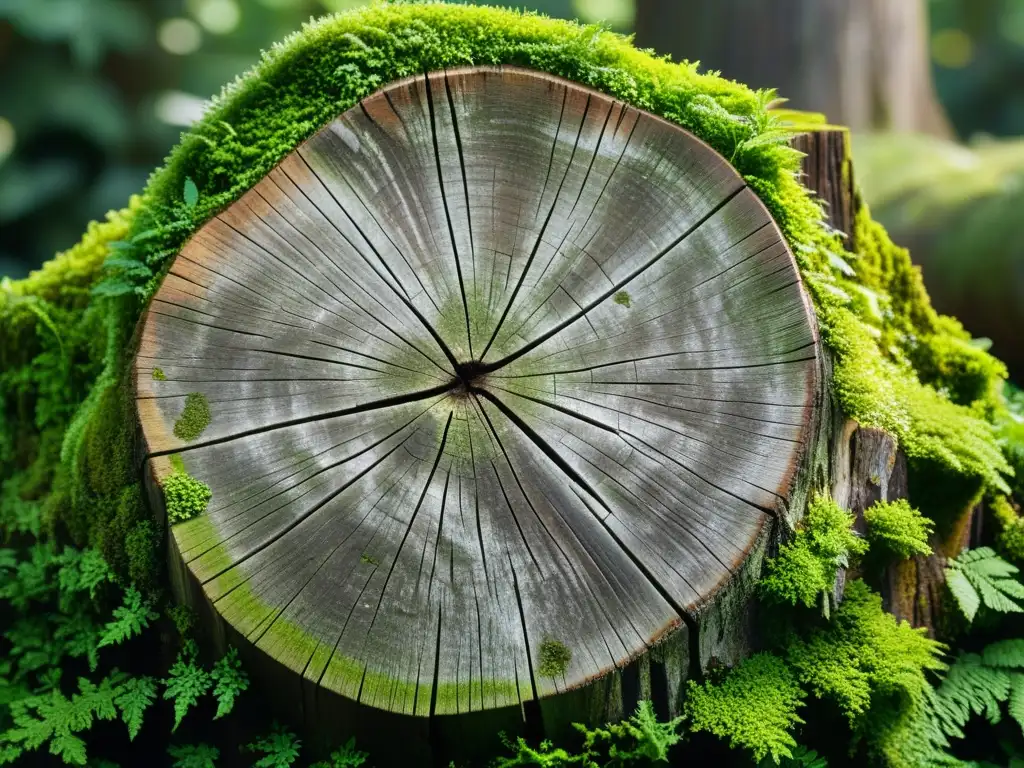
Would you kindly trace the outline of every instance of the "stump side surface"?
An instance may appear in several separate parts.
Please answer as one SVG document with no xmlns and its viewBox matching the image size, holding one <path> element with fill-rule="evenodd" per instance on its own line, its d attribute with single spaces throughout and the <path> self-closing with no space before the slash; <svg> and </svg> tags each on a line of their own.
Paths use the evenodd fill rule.
<svg viewBox="0 0 1024 768">
<path fill-rule="evenodd" d="M 792 255 L 767 211 L 726 160 L 678 126 L 566 81 L 526 70 L 474 68 L 411 78 L 370 96 L 301 145 L 250 191 L 203 226 L 179 253 L 147 312 L 136 362 L 137 407 L 152 469 L 161 482 L 182 471 L 210 486 L 207 512 L 171 528 L 175 550 L 218 614 L 249 642 L 309 683 L 373 707 L 415 715 L 441 715 L 504 707 L 570 690 L 627 663 L 698 612 L 742 566 L 767 520 L 783 503 L 806 445 L 815 397 L 818 348 L 811 313 Z"/>
</svg>

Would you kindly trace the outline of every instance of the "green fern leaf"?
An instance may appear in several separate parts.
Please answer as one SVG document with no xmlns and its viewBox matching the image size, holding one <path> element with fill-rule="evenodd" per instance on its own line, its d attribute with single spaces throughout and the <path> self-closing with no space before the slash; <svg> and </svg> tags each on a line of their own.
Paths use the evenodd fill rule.
<svg viewBox="0 0 1024 768">
<path fill-rule="evenodd" d="M 130 741 L 134 739 L 141 727 L 145 712 L 156 697 L 156 683 L 152 678 L 143 676 L 130 678 L 123 683 L 119 688 L 114 702 L 121 712 L 122 720 L 128 728 Z"/>
<path fill-rule="evenodd" d="M 169 673 L 169 677 L 163 681 L 165 685 L 163 698 L 174 701 L 175 720 L 172 732 L 177 729 L 188 710 L 197 703 L 199 698 L 208 691 L 211 685 L 210 675 L 196 662 L 197 649 L 194 640 L 185 643 Z"/>
<path fill-rule="evenodd" d="M 168 754 L 174 758 L 172 768 L 215 768 L 219 753 L 218 749 L 204 743 L 194 745 L 189 744 L 169 747 Z"/>
<path fill-rule="evenodd" d="M 247 674 L 242 670 L 241 663 L 237 656 L 237 649 L 231 648 L 215 665 L 210 676 L 215 682 L 214 695 L 217 699 L 218 705 L 214 719 L 218 719 L 232 710 L 235 698 L 249 686 L 249 680 Z"/>
<path fill-rule="evenodd" d="M 54 737 L 50 743 L 50 753 L 59 757 L 67 764 L 84 766 L 87 762 L 85 743 L 82 739 L 71 733 L 63 733 Z"/>
<path fill-rule="evenodd" d="M 1011 717 L 1024 731 L 1024 674 L 1016 673 L 1011 675 L 1008 710 Z"/>
<path fill-rule="evenodd" d="M 1016 669 L 1024 669 L 1024 639 L 1016 638 L 991 643 L 982 650 L 983 661 L 986 666 Z"/>
<path fill-rule="evenodd" d="M 248 751 L 263 753 L 263 755 L 253 763 L 253 768 L 289 768 L 298 758 L 301 746 L 301 742 L 295 734 L 279 725 L 275 724 L 273 732 L 267 737 L 245 746 Z"/>
<path fill-rule="evenodd" d="M 947 735 L 959 738 L 963 736 L 962 728 L 973 714 L 984 714 L 991 723 L 997 723 L 1001 718 L 1000 704 L 1008 699 L 1010 691 L 1010 674 L 1004 670 L 985 666 L 981 656 L 974 654 L 963 654 L 949 670 L 936 695 L 935 708 L 943 730 Z"/>
<path fill-rule="evenodd" d="M 1024 587 L 1013 578 L 1018 569 L 1001 558 L 989 547 L 982 547 L 972 550 L 968 550 L 949 562 L 945 572 L 950 590 L 968 621 L 973 620 L 980 605 L 1001 613 L 1020 612 L 1024 610 L 1013 598 L 1024 596 Z"/>
<path fill-rule="evenodd" d="M 159 615 L 153 611 L 150 603 L 143 600 L 142 595 L 133 587 L 129 587 L 125 594 L 123 604 L 114 610 L 113 619 L 105 625 L 98 647 L 103 647 L 114 644 L 120 644 L 126 640 L 139 634 L 149 626 L 149 622 L 157 619 Z"/>
<path fill-rule="evenodd" d="M 981 603 L 981 597 L 961 570 L 946 569 L 946 583 L 958 606 L 968 621 L 972 622 Z"/>
</svg>

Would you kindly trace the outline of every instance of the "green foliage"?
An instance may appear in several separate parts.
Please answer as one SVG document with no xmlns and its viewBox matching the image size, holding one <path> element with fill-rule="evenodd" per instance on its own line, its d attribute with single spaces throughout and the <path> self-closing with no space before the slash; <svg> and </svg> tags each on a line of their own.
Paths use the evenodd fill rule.
<svg viewBox="0 0 1024 768">
<path fill-rule="evenodd" d="M 537 673 L 544 677 L 559 677 L 564 675 L 572 658 L 572 653 L 570 649 L 558 640 L 547 638 L 541 644 L 539 649 Z"/>
<path fill-rule="evenodd" d="M 226 654 L 215 663 L 210 676 L 214 684 L 213 694 L 218 704 L 214 719 L 217 719 L 229 713 L 233 708 L 235 698 L 249 686 L 249 680 L 247 674 L 243 671 L 236 648 L 230 648 Z"/>
<path fill-rule="evenodd" d="M 619 291 L 614 295 L 613 299 L 616 304 L 629 308 L 631 305 L 631 295 L 626 291 Z"/>
<path fill-rule="evenodd" d="M 205 511 L 212 494 L 208 486 L 183 471 L 176 471 L 167 476 L 163 481 L 163 485 L 168 521 L 172 523 L 184 521 L 201 514 Z"/>
<path fill-rule="evenodd" d="M 994 496 L 989 502 L 989 507 L 996 522 L 999 530 L 995 544 L 999 554 L 1018 564 L 1024 563 L 1024 520 L 1015 506 L 1006 496 Z"/>
<path fill-rule="evenodd" d="M 355 737 L 350 737 L 347 742 L 338 749 L 331 753 L 329 761 L 320 761 L 311 765 L 310 768 L 357 768 L 365 764 L 369 756 L 367 753 L 360 751 L 355 747 Z"/>
<path fill-rule="evenodd" d="M 775 768 L 776 764 L 782 768 L 828 768 L 828 762 L 826 758 L 814 750 L 798 745 L 792 749 L 792 757 L 784 757 L 777 763 L 769 757 L 765 758 L 758 764 L 758 768 Z"/>
<path fill-rule="evenodd" d="M 191 178 L 187 177 L 185 178 L 183 190 L 183 198 L 186 208 L 194 208 L 198 202 L 199 195 L 197 186 Z"/>
<path fill-rule="evenodd" d="M 166 375 L 162 368 L 158 367 L 154 367 L 151 374 L 153 379 L 157 381 L 166 381 Z"/>
<path fill-rule="evenodd" d="M 904 709 L 922 705 L 929 689 L 925 671 L 945 669 L 938 657 L 943 646 L 927 637 L 924 629 L 915 629 L 905 622 L 899 622 L 882 608 L 881 598 L 860 580 L 847 583 L 844 599 L 829 625 L 811 631 L 806 638 L 794 641 L 787 649 L 787 658 L 800 682 L 816 696 L 834 702 L 849 721 L 870 735 L 869 725 L 878 713 L 891 708 Z"/>
<path fill-rule="evenodd" d="M 174 760 L 171 768 L 216 768 L 216 762 L 220 755 L 218 748 L 203 743 L 194 745 L 190 744 L 180 745 L 173 745 L 168 748 L 168 753 Z"/>
<path fill-rule="evenodd" d="M 853 517 L 828 497 L 818 496 L 811 501 L 806 515 L 791 542 L 781 546 L 778 556 L 768 561 L 768 574 L 761 582 L 762 592 L 768 600 L 810 607 L 820 604 L 825 615 L 829 614 L 830 598 L 838 569 L 849 564 L 850 556 L 864 554 L 867 546 L 852 529 Z"/>
<path fill-rule="evenodd" d="M 163 681 L 165 686 L 163 699 L 173 699 L 174 703 L 175 722 L 172 731 L 176 731 L 185 715 L 210 688 L 212 683 L 210 674 L 200 666 L 196 659 L 198 650 L 193 640 L 187 640 L 169 672 L 168 678 Z"/>
<path fill-rule="evenodd" d="M 581 753 L 571 753 L 564 749 L 555 747 L 549 740 L 542 741 L 536 749 L 520 736 L 513 742 L 501 733 L 501 741 L 512 756 L 499 756 L 493 763 L 493 768 L 515 768 L 519 766 L 538 766 L 548 768 L 577 765 L 583 768 L 625 768 L 629 766 L 646 766 L 658 763 L 668 763 L 669 750 L 682 739 L 679 730 L 683 716 L 663 723 L 657 719 L 650 701 L 640 701 L 636 712 L 628 719 L 620 723 L 613 723 L 591 730 L 578 723 L 573 726 L 585 737 Z"/>
<path fill-rule="evenodd" d="M 262 754 L 253 764 L 252 768 L 289 768 L 298 758 L 301 747 L 301 741 L 294 733 L 276 723 L 271 733 L 267 736 L 247 745 L 246 750 Z"/>
<path fill-rule="evenodd" d="M 150 677 L 141 676 L 128 678 L 120 685 L 114 702 L 122 714 L 122 718 L 128 729 L 130 741 L 134 739 L 141 727 L 144 714 L 156 697 L 156 682 Z"/>
<path fill-rule="evenodd" d="M 628 719 L 620 723 L 611 723 L 602 728 L 590 730 L 578 724 L 573 724 L 584 736 L 584 753 L 594 759 L 597 755 L 606 754 L 607 758 L 601 759 L 600 765 L 610 768 L 632 765 L 645 765 L 655 763 L 668 763 L 670 749 L 682 740 L 678 728 L 685 718 L 681 717 L 665 722 L 657 720 L 651 701 L 640 701 L 636 712 Z"/>
<path fill-rule="evenodd" d="M 210 423 L 211 415 L 208 401 L 202 393 L 194 392 L 187 395 L 183 412 L 175 422 L 173 430 L 174 435 L 183 441 L 191 441 L 197 439 Z"/>
<path fill-rule="evenodd" d="M 876 502 L 864 512 L 868 538 L 873 548 L 881 548 L 898 557 L 904 559 L 916 555 L 929 555 L 932 551 L 928 541 L 934 527 L 932 521 L 925 517 L 904 498 L 893 502 Z"/>
<path fill-rule="evenodd" d="M 1018 569 L 998 556 L 991 548 L 981 547 L 965 551 L 949 562 L 946 571 L 946 583 L 957 604 L 968 621 L 972 622 L 981 604 L 993 611 L 1004 613 L 1024 611 L 1017 601 L 1024 598 L 1024 586 L 1013 577 L 1018 573 Z"/>
<path fill-rule="evenodd" d="M 983 715 L 994 725 L 1002 719 L 1002 705 L 1006 703 L 1008 713 L 1024 729 L 1024 640 L 1011 639 L 994 643 L 984 648 L 981 654 L 965 653 L 960 655 L 937 690 L 933 707 L 934 716 L 947 736 L 963 738 L 963 727 L 973 715 Z"/>
<path fill-rule="evenodd" d="M 125 594 L 123 604 L 114 610 L 113 619 L 105 625 L 98 646 L 102 647 L 113 644 L 120 644 L 131 637 L 141 634 L 143 630 L 149 626 L 149 622 L 157 619 L 160 615 L 152 610 L 151 603 L 144 601 L 141 594 L 133 587 L 129 587 Z"/>
<path fill-rule="evenodd" d="M 96 684 L 84 678 L 78 678 L 78 691 L 69 698 L 56 689 L 44 695 L 26 697 L 12 702 L 10 706 L 13 726 L 0 736 L 0 747 L 11 762 L 26 751 L 34 750 L 49 742 L 49 753 L 60 757 L 66 764 L 85 765 L 87 761 L 85 742 L 78 734 L 88 730 L 95 720 L 111 720 L 117 718 L 119 710 L 132 738 L 137 733 L 143 712 L 153 699 L 152 682 L 147 692 L 145 683 L 129 678 L 116 671 Z"/>
<path fill-rule="evenodd" d="M 688 699 L 686 703 L 686 714 L 692 731 L 705 731 L 729 740 L 730 747 L 746 749 L 758 762 L 768 756 L 775 761 L 792 756 L 796 742 L 790 733 L 792 727 L 803 722 L 796 710 L 804 704 L 805 695 L 793 673 L 783 660 L 771 654 L 759 653 L 743 661 L 719 683 L 706 682 L 702 685 L 688 680 Z"/>
</svg>

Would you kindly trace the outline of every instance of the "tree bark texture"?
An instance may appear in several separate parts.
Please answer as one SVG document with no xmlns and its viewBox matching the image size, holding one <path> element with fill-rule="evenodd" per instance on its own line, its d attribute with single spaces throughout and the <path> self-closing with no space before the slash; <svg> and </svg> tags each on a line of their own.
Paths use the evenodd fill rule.
<svg viewBox="0 0 1024 768">
<path fill-rule="evenodd" d="M 934 92 L 928 49 L 927 7 L 923 0 L 693 0 L 637 0 L 636 44 L 672 54 L 678 60 L 700 61 L 704 70 L 718 70 L 725 76 L 758 88 L 775 88 L 792 108 L 824 113 L 830 121 L 857 130 L 892 130 L 950 136 L 951 128 Z"/>
</svg>

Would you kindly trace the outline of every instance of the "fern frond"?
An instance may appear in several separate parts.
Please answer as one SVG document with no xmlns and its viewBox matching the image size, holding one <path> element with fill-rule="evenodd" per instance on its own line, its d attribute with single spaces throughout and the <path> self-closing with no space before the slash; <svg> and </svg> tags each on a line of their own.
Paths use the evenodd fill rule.
<svg viewBox="0 0 1024 768">
<path fill-rule="evenodd" d="M 249 686 L 249 678 L 242 668 L 236 649 L 232 648 L 216 663 L 210 676 L 215 682 L 214 695 L 218 703 L 214 720 L 227 714 L 232 710 L 235 698 Z"/>
<path fill-rule="evenodd" d="M 1010 683 L 1010 690 L 1008 706 L 1008 711 L 1012 719 L 1024 730 L 1024 674 L 1018 673 L 1012 673 Z"/>
<path fill-rule="evenodd" d="M 117 707 L 121 712 L 121 720 L 127 725 L 130 741 L 134 739 L 141 727 L 145 711 L 152 703 L 156 697 L 156 682 L 150 677 L 143 676 L 129 678 L 119 687 L 114 702 Z"/>
<path fill-rule="evenodd" d="M 1015 638 L 994 642 L 983 648 L 982 655 L 985 666 L 1015 669 L 1024 669 L 1024 638 Z"/>
<path fill-rule="evenodd" d="M 174 701 L 175 720 L 172 732 L 177 729 L 188 710 L 197 703 L 199 698 L 208 691 L 211 685 L 210 675 L 196 661 L 197 648 L 194 642 L 190 640 L 185 643 L 169 673 L 169 677 L 164 680 L 165 688 L 163 698 Z"/>
<path fill-rule="evenodd" d="M 1000 704 L 1009 698 L 1011 675 L 1004 670 L 985 666 L 981 656 L 974 654 L 963 654 L 950 669 L 938 690 L 933 704 L 943 730 L 947 735 L 960 738 L 964 735 L 962 729 L 973 714 L 984 714 L 991 723 L 997 723 L 1001 718 Z"/>
<path fill-rule="evenodd" d="M 972 622 L 981 604 L 994 611 L 1005 613 L 1024 611 L 1014 599 L 1024 599 L 1024 587 L 1013 577 L 1018 573 L 1018 569 L 998 556 L 991 548 L 982 547 L 963 552 L 955 559 L 950 561 L 945 572 L 950 591 L 967 620 Z"/>
<path fill-rule="evenodd" d="M 152 608 L 151 603 L 144 601 L 141 594 L 133 585 L 127 589 L 124 598 L 122 605 L 115 609 L 113 613 L 113 620 L 106 624 L 98 645 L 100 648 L 114 644 L 119 644 L 136 635 L 141 634 L 142 630 L 148 627 L 150 621 L 156 620 L 159 616 Z"/>
</svg>

